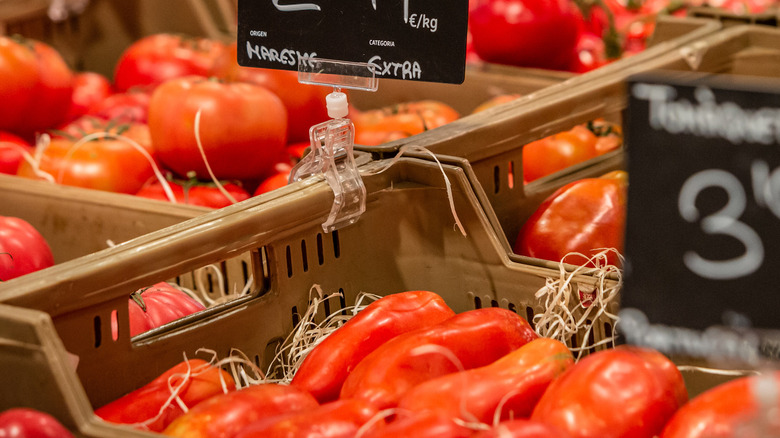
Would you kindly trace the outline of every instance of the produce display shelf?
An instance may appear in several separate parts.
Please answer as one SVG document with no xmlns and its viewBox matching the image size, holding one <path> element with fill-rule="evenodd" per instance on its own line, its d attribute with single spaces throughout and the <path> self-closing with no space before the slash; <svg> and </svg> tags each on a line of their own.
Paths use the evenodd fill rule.
<svg viewBox="0 0 780 438">
<path fill-rule="evenodd" d="M 263 367 L 294 327 L 294 320 L 307 309 L 312 287 L 317 284 L 325 294 L 343 294 L 343 299 L 330 299 L 330 313 L 352 303 L 360 292 L 385 295 L 406 290 L 429 290 L 439 293 L 456 312 L 490 305 L 510 309 L 529 319 L 545 309 L 535 295 L 557 271 L 509 261 L 472 189 L 463 168 L 411 158 L 402 158 L 388 168 L 388 159 L 361 166 L 367 191 L 367 209 L 357 222 L 333 233 L 324 233 L 321 226 L 330 211 L 334 196 L 326 183 L 314 177 L 220 210 L 212 211 L 112 247 L 0 284 L 0 368 L 6 370 L 0 379 L 8 396 L 0 400 L 0 409 L 26 405 L 51 413 L 68 427 L 86 436 L 103 436 L 109 431 L 116 436 L 148 436 L 103 423 L 91 414 L 92 409 L 144 384 L 186 356 L 194 357 L 198 348 L 209 348 L 225 358 L 236 347 Z M 249 294 L 134 337 L 128 337 L 127 294 L 144 286 L 182 275 L 207 265 L 224 263 L 237 258 L 249 260 L 246 270 L 226 279 L 228 284 L 245 282 L 247 274 L 253 279 Z M 601 315 L 588 338 L 594 341 L 608 338 L 612 331 L 611 321 Z M 450 180 L 453 206 L 466 235 L 455 228 L 444 174 Z M 597 279 L 590 276 L 575 276 L 575 284 L 593 287 Z M 576 335 L 574 342 L 581 346 L 585 333 Z M 111 327 L 115 322 L 119 334 L 113 337 Z M 615 312 L 617 299 L 608 306 Z"/>
<path fill-rule="evenodd" d="M 600 117 L 620 124 L 628 101 L 625 82 L 630 75 L 658 70 L 672 70 L 680 74 L 701 72 L 768 78 L 780 78 L 780 29 L 764 26 L 741 25 L 731 27 L 690 42 L 655 58 L 625 66 L 620 73 L 568 88 L 566 93 L 553 94 L 526 101 L 512 102 L 454 122 L 444 129 L 428 131 L 408 140 L 399 140 L 383 147 L 393 155 L 402 147 L 422 145 L 440 158 L 445 157 L 465 169 L 483 206 L 494 220 L 496 231 L 512 259 L 552 267 L 549 262 L 531 260 L 513 253 L 512 246 L 522 225 L 544 199 L 559 187 L 578 179 L 600 175 L 611 170 L 624 168 L 624 150 L 614 151 L 528 184 L 514 183 L 523 181 L 522 150 L 525 144 Z M 365 151 L 373 151 L 375 156 L 386 155 L 371 148 L 361 148 Z M 432 159 L 427 154 L 412 154 L 422 159 Z"/>
</svg>

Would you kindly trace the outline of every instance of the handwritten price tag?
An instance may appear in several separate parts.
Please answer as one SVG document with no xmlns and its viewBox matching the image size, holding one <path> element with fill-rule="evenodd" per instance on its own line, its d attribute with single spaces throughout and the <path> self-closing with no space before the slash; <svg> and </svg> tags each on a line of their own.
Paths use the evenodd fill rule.
<svg viewBox="0 0 780 438">
<path fill-rule="evenodd" d="M 468 18 L 468 0 L 316 0 L 311 2 L 274 0 L 238 0 L 238 63 L 243 66 L 292 70 L 297 70 L 299 64 L 313 57 L 354 62 L 368 63 L 379 78 L 451 83 L 462 83 L 465 77 L 466 38 Z"/>
<path fill-rule="evenodd" d="M 780 295 L 777 287 L 780 262 L 780 83 L 762 82 L 701 76 L 684 80 L 666 76 L 638 76 L 628 82 L 629 104 L 627 113 L 626 136 L 629 188 L 625 250 L 626 254 L 625 285 L 621 297 L 623 329 L 628 340 L 635 343 L 656 343 L 652 347 L 695 356 L 726 356 L 749 362 L 762 358 L 778 359 Z"/>
</svg>

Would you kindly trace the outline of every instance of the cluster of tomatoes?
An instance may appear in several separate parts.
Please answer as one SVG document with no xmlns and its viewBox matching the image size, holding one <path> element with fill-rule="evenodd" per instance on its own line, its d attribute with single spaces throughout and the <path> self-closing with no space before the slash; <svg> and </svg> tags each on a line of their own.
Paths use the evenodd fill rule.
<svg viewBox="0 0 780 438">
<path fill-rule="evenodd" d="M 106 421 L 178 437 L 279 437 L 294 438 L 410 437 L 484 438 L 497 437 L 552 438 L 630 437 L 639 438 L 702 438 L 750 431 L 751 421 L 763 427 L 760 407 L 751 401 L 753 380 L 744 377 L 716 387 L 690 400 L 682 375 L 674 363 L 656 350 L 637 347 L 619 346 L 597 351 L 577 361 L 563 342 L 538 336 L 525 319 L 506 309 L 492 307 L 455 313 L 435 292 L 411 291 L 387 295 L 366 307 L 310 349 L 289 379 L 260 381 L 247 384 L 214 364 L 197 359 L 181 362 L 143 386 L 95 410 L 97 415 Z M 769 375 L 769 385 L 780 383 L 780 374 Z M 178 401 L 171 403 L 174 390 Z"/>
<path fill-rule="evenodd" d="M 737 14 L 760 13 L 777 4 L 776 0 L 529 0 L 471 0 L 469 55 L 469 59 L 509 65 L 570 71 L 580 73 L 592 70 L 610 62 L 643 51 L 654 30 L 656 18 L 661 15 L 685 16 L 691 7 L 709 6 Z"/>
<path fill-rule="evenodd" d="M 0 75 L 3 79 L 0 95 L 7 103 L 0 112 L 2 172 L 75 186 L 154 197 L 164 194 L 159 188 L 161 174 L 166 179 L 178 201 L 217 208 L 248 198 L 263 180 L 289 168 L 302 152 L 301 142 L 308 143 L 308 128 L 327 119 L 325 104 L 326 88 L 299 84 L 295 72 L 241 68 L 236 64 L 236 47 L 212 40 L 159 33 L 136 41 L 123 52 L 116 66 L 113 81 L 97 73 L 72 71 L 53 48 L 43 43 L 15 37 L 0 37 Z M 214 188 L 213 179 L 221 180 L 234 199 L 227 198 Z"/>
</svg>

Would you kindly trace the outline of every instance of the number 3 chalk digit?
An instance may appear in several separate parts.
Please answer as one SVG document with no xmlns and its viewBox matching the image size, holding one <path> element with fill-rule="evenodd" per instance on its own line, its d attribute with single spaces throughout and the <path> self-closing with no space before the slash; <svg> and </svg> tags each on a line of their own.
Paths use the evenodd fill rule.
<svg viewBox="0 0 780 438">
<path fill-rule="evenodd" d="M 715 261 L 706 259 L 693 251 L 686 252 L 683 257 L 684 264 L 694 273 L 704 278 L 716 280 L 727 280 L 739 278 L 754 273 L 761 265 L 764 258 L 764 249 L 760 236 L 749 226 L 738 220 L 745 210 L 747 202 L 745 191 L 739 180 L 729 172 L 717 169 L 709 169 L 693 174 L 683 185 L 678 200 L 678 206 L 681 216 L 689 222 L 696 222 L 699 218 L 699 212 L 695 205 L 696 199 L 703 190 L 710 187 L 722 188 L 728 194 L 728 201 L 722 209 L 701 219 L 700 222 L 702 231 L 707 234 L 725 234 L 738 240 L 745 246 L 745 252 L 740 256 L 729 260 Z"/>
</svg>

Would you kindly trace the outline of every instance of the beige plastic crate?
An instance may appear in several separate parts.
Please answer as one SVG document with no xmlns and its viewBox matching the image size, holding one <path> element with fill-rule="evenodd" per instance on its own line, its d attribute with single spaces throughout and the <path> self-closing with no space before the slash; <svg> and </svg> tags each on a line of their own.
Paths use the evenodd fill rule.
<svg viewBox="0 0 780 438">
<path fill-rule="evenodd" d="M 747 24 L 756 25 L 764 25 L 777 27 L 780 22 L 780 8 L 777 6 L 773 6 L 764 12 L 752 14 L 739 14 L 712 7 L 698 7 L 692 8 L 688 11 L 688 15 L 692 17 L 715 19 L 720 21 L 724 27 Z"/>
<path fill-rule="evenodd" d="M 261 366 L 268 363 L 275 349 L 292 329 L 294 320 L 307 309 L 310 288 L 317 283 L 328 294 L 342 292 L 344 300 L 330 300 L 330 313 L 354 302 L 359 291 L 385 295 L 399 291 L 420 289 L 438 292 L 458 312 L 485 306 L 500 306 L 530 318 L 543 309 L 535 294 L 558 271 L 509 261 L 462 168 L 444 163 L 443 168 L 452 185 L 453 204 L 467 235 L 455 229 L 444 178 L 436 163 L 404 157 L 382 174 L 367 174 L 387 166 L 387 159 L 361 166 L 367 191 L 367 210 L 357 223 L 328 234 L 321 227 L 334 199 L 326 182 L 309 179 L 221 210 L 210 212 L 105 250 L 0 284 L 0 381 L 7 396 L 0 397 L 0 409 L 19 405 L 43 408 L 85 436 L 146 436 L 138 432 L 123 432 L 116 426 L 104 425 L 89 413 L 92 409 L 138 387 L 181 360 L 183 352 L 192 358 L 199 347 L 214 349 L 223 357 L 236 347 Z M 255 279 L 250 295 L 183 319 L 130 339 L 128 334 L 127 294 L 143 286 L 189 272 L 206 265 L 228 261 L 243 256 L 250 260 L 246 271 Z M 593 340 L 605 339 L 612 331 L 611 323 L 597 319 Z M 593 287 L 593 276 L 577 276 L 574 284 Z M 109 328 L 114 317 L 119 325 L 119 336 L 114 341 Z M 70 355 L 78 356 L 78 367 L 71 367 Z M 582 333 L 574 341 L 582 345 Z M 617 301 L 609 309 L 615 312 Z"/>
</svg>

